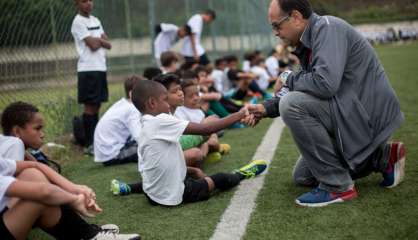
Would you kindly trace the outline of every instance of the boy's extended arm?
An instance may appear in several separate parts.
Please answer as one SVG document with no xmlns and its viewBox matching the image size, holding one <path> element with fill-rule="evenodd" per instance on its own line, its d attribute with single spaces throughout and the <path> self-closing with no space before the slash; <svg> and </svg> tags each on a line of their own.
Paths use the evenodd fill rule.
<svg viewBox="0 0 418 240">
<path fill-rule="evenodd" d="M 64 190 L 70 193 L 77 194 L 83 194 L 86 198 L 86 202 L 90 202 L 96 198 L 94 191 L 88 187 L 83 185 L 79 185 L 75 184 L 59 174 L 46 165 L 41 163 L 29 161 L 17 161 L 16 164 L 16 175 L 20 174 L 24 169 L 31 168 L 35 168 L 42 172 L 50 182 L 58 186 Z"/>
<path fill-rule="evenodd" d="M 236 122 L 239 121 L 248 115 L 248 111 L 246 108 L 242 108 L 239 112 L 233 113 L 226 117 L 212 122 L 204 123 L 194 123 L 190 122 L 187 126 L 184 132 L 184 134 L 204 135 L 208 135 L 219 131 L 226 128 Z"/>
</svg>

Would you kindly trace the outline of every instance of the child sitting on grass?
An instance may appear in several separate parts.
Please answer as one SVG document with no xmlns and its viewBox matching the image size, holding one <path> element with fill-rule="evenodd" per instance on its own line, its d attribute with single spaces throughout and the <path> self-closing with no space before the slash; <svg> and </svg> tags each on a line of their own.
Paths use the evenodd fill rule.
<svg viewBox="0 0 418 240">
<path fill-rule="evenodd" d="M 183 153 L 178 139 L 184 134 L 190 134 L 209 135 L 225 128 L 247 116 L 249 111 L 245 108 L 222 119 L 209 123 L 199 124 L 181 120 L 169 114 L 170 108 L 167 91 L 160 83 L 153 81 L 141 81 L 135 87 L 132 94 L 132 100 L 134 104 L 143 115 L 141 119 L 141 137 L 138 141 L 139 170 L 143 182 L 129 185 L 113 179 L 111 185 L 112 192 L 116 195 L 122 195 L 132 193 L 144 193 L 151 204 L 156 205 L 173 206 L 185 203 L 207 200 L 215 189 L 226 190 L 238 185 L 242 179 L 253 177 L 263 172 L 267 166 L 266 162 L 262 160 L 256 160 L 234 173 L 218 173 L 207 177 L 199 168 L 186 167 Z"/>
<path fill-rule="evenodd" d="M 131 101 L 130 95 L 133 88 L 139 81 L 145 80 L 144 78 L 137 76 L 131 76 L 125 80 L 124 84 L 125 92 L 125 97 L 116 102 L 110 107 L 99 121 L 96 128 L 94 136 L 94 161 L 101 163 L 105 166 L 134 162 L 138 162 L 137 151 L 137 144 L 135 140 L 140 136 L 140 129 L 139 125 L 140 119 L 140 113 L 134 106 Z"/>
</svg>

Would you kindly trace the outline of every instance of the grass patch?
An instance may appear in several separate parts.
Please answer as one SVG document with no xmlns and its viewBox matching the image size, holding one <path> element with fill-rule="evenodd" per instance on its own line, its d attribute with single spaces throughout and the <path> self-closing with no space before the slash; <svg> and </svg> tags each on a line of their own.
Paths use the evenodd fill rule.
<svg viewBox="0 0 418 240">
<path fill-rule="evenodd" d="M 359 198 L 352 202 L 317 209 L 297 207 L 294 201 L 296 197 L 311 189 L 302 187 L 296 187 L 292 181 L 292 172 L 293 166 L 299 154 L 288 129 L 285 130 L 266 179 L 264 187 L 257 200 L 257 206 L 247 230 L 245 239 L 415 239 L 418 235 L 418 210 L 416 206 L 418 199 L 418 179 L 416 168 L 418 163 L 417 140 L 417 131 L 418 121 L 416 107 L 418 96 L 416 92 L 418 88 L 416 63 L 418 62 L 418 43 L 396 46 L 381 46 L 376 49 L 401 103 L 401 108 L 405 115 L 406 120 L 400 129 L 394 134 L 393 138 L 403 141 L 407 148 L 406 182 L 391 190 L 379 188 L 378 184 L 381 180 L 380 174 L 375 174 L 355 182 L 359 192 Z"/>
</svg>

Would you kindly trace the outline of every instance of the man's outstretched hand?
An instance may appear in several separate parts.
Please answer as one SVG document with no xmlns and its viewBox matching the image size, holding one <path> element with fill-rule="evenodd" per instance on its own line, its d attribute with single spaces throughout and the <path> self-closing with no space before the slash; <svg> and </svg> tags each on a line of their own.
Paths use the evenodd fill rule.
<svg viewBox="0 0 418 240">
<path fill-rule="evenodd" d="M 249 114 L 249 115 L 242 119 L 241 122 L 249 126 L 253 127 L 257 125 L 260 120 L 266 116 L 266 110 L 262 104 L 250 104 L 252 105 L 247 105 L 244 107 L 248 110 Z"/>
</svg>

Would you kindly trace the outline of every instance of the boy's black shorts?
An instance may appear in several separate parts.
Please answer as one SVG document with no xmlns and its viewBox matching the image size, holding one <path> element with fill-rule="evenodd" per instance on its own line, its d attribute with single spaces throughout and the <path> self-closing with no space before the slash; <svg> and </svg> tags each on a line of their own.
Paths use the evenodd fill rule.
<svg viewBox="0 0 418 240">
<path fill-rule="evenodd" d="M 9 209 L 7 207 L 3 209 L 0 214 L 0 235 L 2 240 L 15 240 L 15 238 L 6 226 L 4 222 L 3 217 L 4 213 Z"/>
<path fill-rule="evenodd" d="M 210 64 L 210 60 L 205 52 L 204 54 L 199 57 L 199 64 L 202 65 L 206 66 L 206 65 Z M 184 57 L 186 62 L 188 62 L 195 61 L 193 57 L 190 57 L 186 56 Z"/>
<path fill-rule="evenodd" d="M 188 178 L 184 181 L 185 189 L 184 187 L 183 199 L 182 203 L 189 203 L 207 200 L 210 196 L 208 183 L 207 183 L 205 179 L 199 179 Z"/>
<path fill-rule="evenodd" d="M 96 105 L 107 101 L 108 99 L 107 73 L 100 71 L 91 71 L 87 72 L 78 72 L 78 102 L 84 104 L 92 104 Z"/>
</svg>

